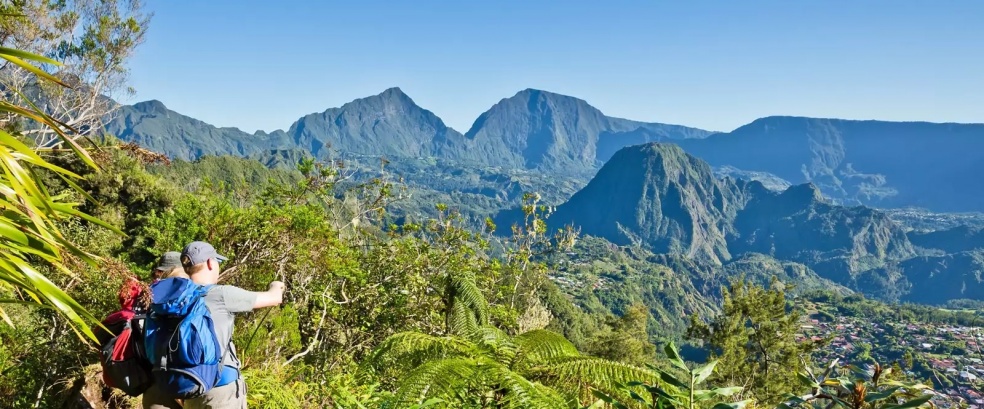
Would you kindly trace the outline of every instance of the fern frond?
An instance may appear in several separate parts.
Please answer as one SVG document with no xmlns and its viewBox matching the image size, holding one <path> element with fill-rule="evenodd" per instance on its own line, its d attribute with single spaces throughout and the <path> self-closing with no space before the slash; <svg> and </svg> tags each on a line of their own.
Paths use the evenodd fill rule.
<svg viewBox="0 0 984 409">
<path fill-rule="evenodd" d="M 394 407 L 408 407 L 415 404 L 419 404 L 432 397 L 436 397 L 449 401 L 456 400 L 462 392 L 468 390 L 480 368 L 475 360 L 464 358 L 454 358 L 430 361 L 416 368 L 403 378 L 394 397 Z"/>
<path fill-rule="evenodd" d="M 555 391 L 540 384 L 532 382 L 503 366 L 495 365 L 484 369 L 487 382 L 492 382 L 498 393 L 502 395 L 501 400 L 497 401 L 498 407 L 507 408 L 541 408 L 545 409 L 556 408 L 561 409 L 569 406 L 563 397 Z"/>
<path fill-rule="evenodd" d="M 479 326 L 488 325 L 489 321 L 488 315 L 489 306 L 478 285 L 473 276 L 466 274 L 453 274 L 449 277 L 450 281 L 450 285 L 454 288 L 455 302 L 463 302 L 474 315 Z"/>
<path fill-rule="evenodd" d="M 543 384 L 553 387 L 558 390 L 575 392 L 579 400 L 584 401 L 591 398 L 591 389 L 597 389 L 612 396 L 627 398 L 626 393 L 617 386 L 633 381 L 654 382 L 658 379 L 658 374 L 650 370 L 623 363 L 590 357 L 576 357 L 556 361 L 535 367 L 530 372 L 530 379 L 540 380 Z"/>
<path fill-rule="evenodd" d="M 477 352 L 474 345 L 459 337 L 437 337 L 416 332 L 401 332 L 388 337 L 373 353 L 368 360 L 373 367 L 408 368 L 414 368 L 426 361 L 464 356 L 472 356 Z"/>
<path fill-rule="evenodd" d="M 452 312 L 450 321 L 451 329 L 451 333 L 468 339 L 472 339 L 479 328 L 476 316 L 474 315 L 464 303 L 455 301 L 452 308 Z"/>
<path fill-rule="evenodd" d="M 517 346 L 512 337 L 503 331 L 494 327 L 487 326 L 478 328 L 473 334 L 472 340 L 478 347 L 484 351 L 489 358 L 503 365 L 507 365 L 514 360 L 517 352 Z"/>
<path fill-rule="evenodd" d="M 561 334 L 546 330 L 534 330 L 516 336 L 514 340 L 518 347 L 517 359 L 513 363 L 514 370 L 520 370 L 517 368 L 527 368 L 562 359 L 579 357 L 580 353 L 574 345 Z"/>
</svg>

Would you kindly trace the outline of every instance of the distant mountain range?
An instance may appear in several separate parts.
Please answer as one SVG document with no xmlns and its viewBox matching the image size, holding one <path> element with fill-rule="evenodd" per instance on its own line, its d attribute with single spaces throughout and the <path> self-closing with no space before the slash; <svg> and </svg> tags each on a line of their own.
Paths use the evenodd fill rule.
<svg viewBox="0 0 984 409">
<path fill-rule="evenodd" d="M 757 180 L 774 189 L 811 182 L 836 203 L 889 207 L 920 207 L 940 211 L 984 211 L 984 179 L 976 176 L 984 171 L 984 161 L 977 160 L 984 147 L 984 124 L 943 124 L 912 122 L 855 121 L 793 117 L 764 117 L 726 134 L 681 126 L 641 122 L 609 117 L 581 99 L 528 88 L 500 101 L 480 116 L 465 134 L 446 126 L 438 116 L 419 106 L 397 87 L 356 101 L 300 118 L 285 131 L 247 133 L 234 128 L 218 128 L 170 110 L 156 100 L 121 107 L 107 128 L 109 133 L 179 159 L 195 159 L 205 155 L 258 156 L 269 150 L 301 149 L 321 157 L 331 148 L 347 154 L 376 156 L 441 159 L 462 164 L 529 170 L 587 180 L 620 148 L 651 142 L 672 142 L 714 166 L 718 173 Z"/>
<path fill-rule="evenodd" d="M 330 148 L 353 154 L 420 158 L 431 157 L 475 164 L 568 173 L 592 173 L 618 149 L 624 146 L 652 141 L 707 137 L 711 132 L 681 126 L 638 122 L 606 116 L 580 99 L 536 90 L 525 90 L 501 101 L 479 117 L 467 133 L 463 134 L 447 126 L 433 113 L 416 105 L 413 100 L 398 88 L 390 88 L 380 94 L 355 100 L 340 107 L 302 117 L 285 131 L 247 133 L 234 128 L 217 128 L 167 109 L 160 101 L 150 101 L 122 107 L 107 127 L 108 133 L 179 159 L 191 160 L 206 155 L 233 154 L 248 157 L 268 150 L 301 148 L 320 158 Z"/>
</svg>

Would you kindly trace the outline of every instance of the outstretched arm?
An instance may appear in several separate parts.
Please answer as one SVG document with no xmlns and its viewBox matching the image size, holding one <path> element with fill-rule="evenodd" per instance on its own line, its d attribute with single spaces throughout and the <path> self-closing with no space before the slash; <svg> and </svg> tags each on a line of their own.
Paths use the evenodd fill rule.
<svg viewBox="0 0 984 409">
<path fill-rule="evenodd" d="M 283 294 L 285 290 L 285 284 L 279 281 L 275 281 L 270 283 L 268 291 L 262 292 L 257 292 L 253 308 L 256 309 L 280 305 L 283 300 Z"/>
</svg>

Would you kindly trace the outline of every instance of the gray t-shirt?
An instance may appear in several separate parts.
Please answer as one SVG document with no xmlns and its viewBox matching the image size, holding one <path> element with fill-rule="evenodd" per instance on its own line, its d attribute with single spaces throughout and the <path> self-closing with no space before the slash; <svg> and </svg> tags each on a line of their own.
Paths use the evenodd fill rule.
<svg viewBox="0 0 984 409">
<path fill-rule="evenodd" d="M 205 303 L 212 317 L 215 331 L 225 357 L 222 364 L 239 368 L 240 364 L 235 348 L 231 341 L 232 334 L 234 326 L 235 314 L 252 311 L 257 297 L 256 293 L 233 286 L 225 285 L 216 285 L 210 289 L 205 298 Z M 227 347 L 232 349 L 225 354 Z"/>
</svg>

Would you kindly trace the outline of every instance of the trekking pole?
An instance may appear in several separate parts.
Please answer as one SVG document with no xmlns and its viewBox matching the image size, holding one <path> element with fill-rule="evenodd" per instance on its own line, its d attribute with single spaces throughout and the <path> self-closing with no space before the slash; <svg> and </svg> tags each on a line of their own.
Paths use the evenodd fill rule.
<svg viewBox="0 0 984 409">
<path fill-rule="evenodd" d="M 268 308 L 261 320 L 257 325 L 250 337 L 244 349 L 244 354 L 248 351 L 258 331 L 265 322 L 273 308 Z"/>
</svg>

